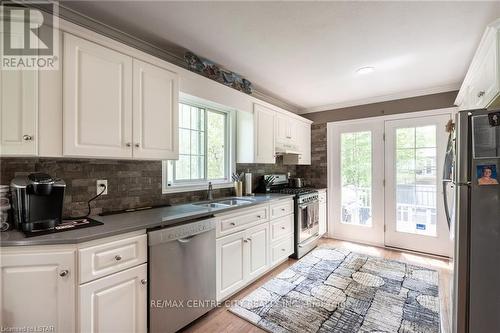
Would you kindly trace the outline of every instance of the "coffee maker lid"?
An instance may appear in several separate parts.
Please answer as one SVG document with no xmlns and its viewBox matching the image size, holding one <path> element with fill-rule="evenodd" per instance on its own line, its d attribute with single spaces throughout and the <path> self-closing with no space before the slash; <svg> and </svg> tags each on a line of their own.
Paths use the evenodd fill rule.
<svg viewBox="0 0 500 333">
<path fill-rule="evenodd" d="M 41 184 L 47 184 L 54 183 L 55 180 L 49 175 L 44 173 L 33 173 L 28 175 L 28 178 L 31 182 Z"/>
</svg>

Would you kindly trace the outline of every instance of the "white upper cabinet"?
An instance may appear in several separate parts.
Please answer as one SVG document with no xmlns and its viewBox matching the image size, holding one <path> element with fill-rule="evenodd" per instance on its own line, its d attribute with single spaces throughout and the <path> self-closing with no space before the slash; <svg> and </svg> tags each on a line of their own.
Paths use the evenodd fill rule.
<svg viewBox="0 0 500 333">
<path fill-rule="evenodd" d="M 177 74 L 162 68 L 134 59 L 133 64 L 133 140 L 134 144 L 133 153 L 134 158 L 149 159 L 178 159 L 178 89 L 179 82 Z"/>
<path fill-rule="evenodd" d="M 296 143 L 294 149 L 299 154 L 285 154 L 283 157 L 283 163 L 286 165 L 311 165 L 311 125 L 309 122 L 295 121 L 295 125 L 294 130 L 296 138 Z"/>
<path fill-rule="evenodd" d="M 292 143 L 296 140 L 295 126 L 296 120 L 289 117 L 283 114 L 277 113 L 276 116 L 276 143 Z"/>
<path fill-rule="evenodd" d="M 297 122 L 297 126 L 298 146 L 300 154 L 298 157 L 298 163 L 296 164 L 303 165 L 311 165 L 311 124 L 303 122 Z"/>
<path fill-rule="evenodd" d="M 178 159 L 178 106 L 179 80 L 177 74 L 161 67 L 153 65 L 84 39 L 65 33 L 64 38 L 63 113 L 64 123 L 63 156 L 101 157 L 105 158 L 174 159 Z"/>
<path fill-rule="evenodd" d="M 75 36 L 65 33 L 64 38 L 63 73 L 63 155 L 70 156 L 132 158 L 132 58 L 123 54 Z"/>
<path fill-rule="evenodd" d="M 0 154 L 5 155 L 37 155 L 38 151 L 37 118 L 38 120 L 38 73 L 34 70 L 0 70 L 0 77 Z"/>
<path fill-rule="evenodd" d="M 0 264 L 1 271 L 0 278 L 0 325 L 5 328 L 42 327 L 46 327 L 48 332 L 75 332 L 75 302 L 76 294 L 75 281 L 76 276 L 75 265 L 75 254 L 73 250 L 42 250 L 38 249 L 29 251 L 25 249 L 11 251 L 8 249 L 2 252 Z"/>
<path fill-rule="evenodd" d="M 274 164 L 276 159 L 275 156 L 275 111 L 258 104 L 254 104 L 254 142 L 255 156 L 254 163 Z"/>
<path fill-rule="evenodd" d="M 470 66 L 455 102 L 461 109 L 471 109 L 496 108 L 500 106 L 500 65 L 499 43 L 500 33 L 500 19 L 488 26 L 484 34 Z"/>
</svg>

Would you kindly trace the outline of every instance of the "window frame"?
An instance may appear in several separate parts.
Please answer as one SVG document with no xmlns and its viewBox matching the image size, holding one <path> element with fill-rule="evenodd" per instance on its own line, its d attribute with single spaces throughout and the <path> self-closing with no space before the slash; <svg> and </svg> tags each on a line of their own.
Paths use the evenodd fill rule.
<svg viewBox="0 0 500 333">
<path fill-rule="evenodd" d="M 168 160 L 162 161 L 162 194 L 185 192 L 190 191 L 203 190 L 207 189 L 208 183 L 211 182 L 214 188 L 228 188 L 233 186 L 231 179 L 231 174 L 235 172 L 236 166 L 236 138 L 235 134 L 236 124 L 236 110 L 220 105 L 188 95 L 182 94 L 178 103 L 204 109 L 205 114 L 204 129 L 205 134 L 204 147 L 205 156 L 203 165 L 205 178 L 200 180 L 182 180 L 174 181 L 169 185 L 168 180 L 169 176 L 168 171 Z M 208 179 L 208 172 L 207 168 L 208 164 L 208 154 L 207 150 L 208 144 L 207 136 L 208 134 L 207 130 L 208 122 L 207 112 L 221 113 L 226 115 L 225 130 L 225 140 L 227 147 L 224 152 L 226 161 L 225 166 L 225 178 L 215 179 Z M 175 164 L 173 164 L 173 171 L 175 176 Z"/>
</svg>

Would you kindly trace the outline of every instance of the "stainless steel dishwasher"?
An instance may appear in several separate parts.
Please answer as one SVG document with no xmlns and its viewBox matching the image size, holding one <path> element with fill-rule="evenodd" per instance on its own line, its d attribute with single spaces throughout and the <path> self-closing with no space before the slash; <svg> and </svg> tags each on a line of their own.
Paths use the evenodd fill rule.
<svg viewBox="0 0 500 333">
<path fill-rule="evenodd" d="M 215 218 L 196 220 L 179 226 L 169 227 L 148 232 L 149 258 L 149 332 L 160 333 L 175 332 L 204 314 L 216 306 L 216 285 Z"/>
</svg>

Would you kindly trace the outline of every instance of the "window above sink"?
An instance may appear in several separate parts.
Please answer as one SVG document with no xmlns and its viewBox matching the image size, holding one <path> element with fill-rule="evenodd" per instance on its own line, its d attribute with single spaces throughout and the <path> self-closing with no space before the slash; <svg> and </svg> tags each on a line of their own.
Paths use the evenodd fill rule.
<svg viewBox="0 0 500 333">
<path fill-rule="evenodd" d="M 229 176 L 235 171 L 234 134 L 235 129 L 234 122 L 234 111 L 197 98 L 181 94 L 181 101 L 179 105 L 179 159 L 164 161 L 163 166 L 162 188 L 164 193 L 171 193 L 206 189 L 210 181 L 215 189 L 233 186 Z"/>
</svg>

